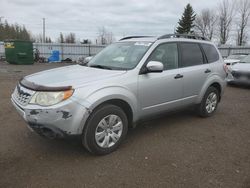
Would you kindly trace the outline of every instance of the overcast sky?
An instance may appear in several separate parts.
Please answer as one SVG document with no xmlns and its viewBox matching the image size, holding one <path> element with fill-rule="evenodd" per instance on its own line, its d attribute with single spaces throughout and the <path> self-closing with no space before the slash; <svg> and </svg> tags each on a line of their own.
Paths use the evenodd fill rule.
<svg viewBox="0 0 250 188">
<path fill-rule="evenodd" d="M 187 3 L 191 3 L 195 11 L 198 12 L 204 8 L 212 8 L 216 7 L 220 0 L 138 0 L 73 0 L 19 0 L 0 0 L 0 16 L 2 16 L 11 23 L 18 23 L 26 26 L 28 30 L 37 35 L 42 33 L 42 18 L 46 18 L 46 36 L 50 36 L 54 40 L 56 40 L 61 32 L 65 34 L 70 32 L 74 32 L 78 39 L 82 39 L 89 38 L 93 40 L 98 36 L 98 28 L 104 26 L 107 30 L 112 31 L 116 38 L 117 39 L 124 36 L 131 35 L 156 35 L 156 36 L 167 33 L 173 33 L 175 26 L 183 11 L 184 7 Z"/>
</svg>

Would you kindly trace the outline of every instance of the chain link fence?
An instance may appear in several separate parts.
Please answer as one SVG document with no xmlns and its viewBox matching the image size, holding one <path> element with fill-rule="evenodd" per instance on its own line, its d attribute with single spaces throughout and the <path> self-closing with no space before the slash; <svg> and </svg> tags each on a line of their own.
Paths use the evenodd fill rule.
<svg viewBox="0 0 250 188">
<path fill-rule="evenodd" d="M 41 58 L 42 57 L 48 58 L 53 50 L 58 50 L 60 53 L 60 59 L 63 60 L 68 58 L 74 61 L 77 61 L 79 57 L 84 57 L 96 55 L 99 52 L 104 48 L 105 48 L 105 45 L 96 45 L 76 44 L 72 44 L 62 43 L 64 44 L 58 43 L 33 43 L 33 46 L 34 48 L 39 50 Z"/>
<path fill-rule="evenodd" d="M 225 46 L 226 47 L 221 46 L 219 47 L 218 48 L 221 54 L 224 58 L 230 55 L 231 54 L 239 53 L 243 53 L 250 54 L 250 46 Z"/>
<path fill-rule="evenodd" d="M 51 56 L 53 50 L 58 50 L 60 53 L 60 58 L 61 60 L 70 59 L 73 61 L 77 61 L 79 57 L 82 57 L 93 56 L 100 52 L 104 47 L 105 49 L 105 45 L 78 44 L 58 43 L 33 43 L 33 48 L 39 51 L 39 56 L 42 57 L 47 58 Z M 2 42 L 0 42 L 0 57 L 5 55 L 4 48 L 4 43 Z"/>
<path fill-rule="evenodd" d="M 33 43 L 34 48 L 39 50 L 40 54 L 41 57 L 48 58 L 51 54 L 52 50 L 57 50 L 60 52 L 60 56 L 61 60 L 67 59 L 68 58 L 74 61 L 77 61 L 79 57 L 84 57 L 96 55 L 99 52 L 104 48 L 105 48 L 105 45 L 94 45 L 82 44 L 54 43 Z M 221 54 L 224 58 L 230 55 L 230 54 L 241 53 L 245 53 L 250 54 L 250 46 L 244 46 L 246 47 L 238 46 L 220 46 L 218 48 Z M 4 43 L 0 41 L 0 59 L 2 55 L 3 57 L 4 55 Z"/>
</svg>

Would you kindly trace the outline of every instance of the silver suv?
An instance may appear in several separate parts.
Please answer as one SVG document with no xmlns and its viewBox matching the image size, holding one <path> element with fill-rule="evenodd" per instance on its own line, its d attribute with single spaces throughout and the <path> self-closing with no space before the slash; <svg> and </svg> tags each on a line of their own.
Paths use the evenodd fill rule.
<svg viewBox="0 0 250 188">
<path fill-rule="evenodd" d="M 196 106 L 199 115 L 206 117 L 213 115 L 221 98 L 224 89 L 226 73 L 223 66 L 223 60 L 215 45 L 201 37 L 186 35 L 175 35 L 165 35 L 158 38 L 148 37 L 127 37 L 107 47 L 92 59 L 86 66 L 76 65 L 53 69 L 26 76 L 17 85 L 11 98 L 13 104 L 32 130 L 46 137 L 63 137 L 67 135 L 81 135 L 83 144 L 87 150 L 95 154 L 106 154 L 115 150 L 125 137 L 129 126 L 133 126 L 140 120 L 153 115 L 192 105 Z"/>
</svg>

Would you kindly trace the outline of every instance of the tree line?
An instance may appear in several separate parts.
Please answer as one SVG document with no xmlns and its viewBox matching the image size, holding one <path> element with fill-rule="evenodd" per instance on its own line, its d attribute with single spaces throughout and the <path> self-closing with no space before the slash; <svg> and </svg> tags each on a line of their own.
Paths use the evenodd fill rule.
<svg viewBox="0 0 250 188">
<path fill-rule="evenodd" d="M 9 24 L 6 19 L 4 23 L 0 22 L 0 41 L 9 40 L 7 39 L 23 40 L 27 41 L 38 42 L 42 43 L 43 42 L 43 38 L 42 34 L 34 35 L 29 31 L 27 30 L 25 26 L 22 26 L 18 24 Z M 71 33 L 64 35 L 61 33 L 60 32 L 60 37 L 58 38 L 58 42 L 63 43 L 76 43 L 76 37 L 74 33 Z M 50 37 L 46 36 L 44 40 L 45 43 L 52 43 L 52 41 Z"/>
<path fill-rule="evenodd" d="M 36 42 L 42 42 L 43 40 L 42 35 L 40 34 L 36 36 L 32 35 L 32 33 L 26 29 L 26 28 L 24 25 L 22 26 L 16 23 L 17 24 L 9 24 L 6 19 L 4 23 L 0 22 L 0 41 L 2 41 L 10 39 L 20 40 Z M 51 43 L 52 41 L 50 37 L 45 37 L 45 43 Z"/>
<path fill-rule="evenodd" d="M 235 44 L 241 46 L 247 44 L 248 39 L 248 35 L 250 11 L 250 0 L 236 0 L 238 1 L 230 0 L 223 0 L 218 4 L 218 8 L 214 8 L 212 9 L 206 8 L 202 10 L 197 15 L 194 11 L 191 5 L 189 3 L 185 8 L 183 14 L 181 18 L 178 23 L 178 26 L 176 30 L 176 33 L 196 34 L 201 35 L 211 40 L 217 40 L 219 44 L 223 45 L 230 41 L 230 42 L 235 41 Z"/>
<path fill-rule="evenodd" d="M 36 42 L 40 43 L 45 42 L 46 43 L 51 43 L 53 42 L 51 38 L 47 36 L 46 35 L 44 41 L 43 42 L 43 37 L 42 34 L 34 35 L 25 28 L 25 26 L 21 26 L 18 24 L 9 24 L 6 19 L 4 23 L 2 23 L 0 19 L 0 41 L 3 41 L 9 39 L 22 40 Z M 98 30 L 98 34 L 95 43 L 98 44 L 106 45 L 112 43 L 115 39 L 113 33 L 109 31 L 104 27 L 100 27 Z M 93 42 L 89 39 L 77 40 L 76 38 L 76 34 L 72 32 L 68 33 L 69 34 L 64 34 L 61 32 L 55 42 L 62 43 L 76 43 L 78 42 L 84 44 L 90 44 Z"/>
<path fill-rule="evenodd" d="M 3 41 L 7 39 L 11 39 L 28 40 L 28 41 L 32 40 L 32 38 L 31 33 L 24 27 L 26 26 L 21 26 L 17 24 L 10 24 L 6 21 L 3 23 L 0 22 L 0 41 Z"/>
</svg>

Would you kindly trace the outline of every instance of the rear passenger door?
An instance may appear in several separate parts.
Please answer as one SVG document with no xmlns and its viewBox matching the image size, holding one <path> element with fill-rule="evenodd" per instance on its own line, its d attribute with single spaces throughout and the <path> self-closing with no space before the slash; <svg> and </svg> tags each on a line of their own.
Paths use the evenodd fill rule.
<svg viewBox="0 0 250 188">
<path fill-rule="evenodd" d="M 223 65 L 222 66 L 220 62 L 220 58 L 219 54 L 214 45 L 205 43 L 203 44 L 201 44 L 203 50 L 206 56 L 207 62 L 208 62 L 211 69 L 213 73 L 219 72 L 217 73 L 220 75 L 221 75 L 225 74 L 224 70 Z"/>
<path fill-rule="evenodd" d="M 181 70 L 183 77 L 183 84 L 184 82 L 183 91 L 183 104 L 187 104 L 192 103 L 195 101 L 201 90 L 206 80 L 211 72 L 210 68 L 202 51 L 201 45 L 199 43 L 187 42 L 180 42 L 179 44 L 180 56 L 180 64 Z"/>
</svg>

